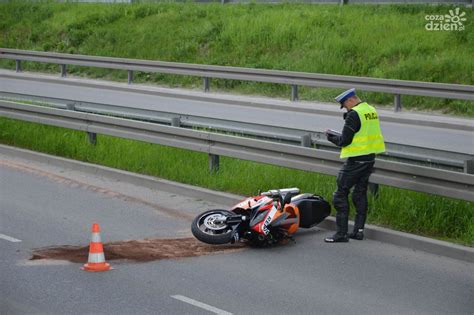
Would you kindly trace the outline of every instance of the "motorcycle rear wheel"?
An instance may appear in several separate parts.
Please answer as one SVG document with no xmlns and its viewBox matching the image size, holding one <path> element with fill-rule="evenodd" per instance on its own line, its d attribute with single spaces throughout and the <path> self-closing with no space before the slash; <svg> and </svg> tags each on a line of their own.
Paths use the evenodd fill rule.
<svg viewBox="0 0 474 315">
<path fill-rule="evenodd" d="M 192 234 L 199 240 L 205 243 L 212 244 L 224 244 L 229 243 L 232 239 L 233 235 L 232 234 L 233 229 L 229 224 L 221 222 L 227 217 L 235 214 L 227 210 L 217 209 L 206 211 L 197 216 L 193 221 L 191 227 Z"/>
</svg>

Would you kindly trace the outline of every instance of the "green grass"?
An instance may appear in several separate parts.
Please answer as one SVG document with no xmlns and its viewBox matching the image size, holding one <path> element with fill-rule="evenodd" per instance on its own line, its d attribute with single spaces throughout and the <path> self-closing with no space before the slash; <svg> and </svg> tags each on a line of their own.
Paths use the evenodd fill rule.
<svg viewBox="0 0 474 315">
<path fill-rule="evenodd" d="M 313 192 L 324 196 L 327 200 L 331 200 L 332 192 L 336 189 L 334 177 L 229 158 L 221 157 L 220 171 L 210 174 L 207 168 L 208 158 L 206 154 L 135 141 L 99 135 L 97 146 L 89 145 L 86 133 L 4 118 L 0 118 L 0 143 L 17 146 L 33 150 L 150 175 L 208 188 L 245 195 L 255 194 L 258 189 L 266 189 L 297 186 L 306 192 Z M 368 222 L 412 233 L 433 237 L 467 245 L 474 246 L 474 203 L 382 186 L 378 200 L 371 197 Z"/>
<path fill-rule="evenodd" d="M 183 3 L 141 4 L 37 3 L 15 1 L 0 4 L 0 47 L 143 59 L 297 71 L 464 84 L 473 84 L 473 60 L 474 34 L 472 30 L 474 15 L 471 9 L 461 8 L 466 12 L 465 31 L 439 32 L 425 30 L 425 15 L 449 13 L 450 6 L 402 5 L 351 5 L 347 6 L 329 5 L 289 4 L 270 5 L 250 3 L 230 5 Z M 474 117 L 474 107 L 472 102 L 431 98 L 403 96 L 404 107 Z M 289 86 L 225 80 L 213 80 L 211 88 L 215 89 L 288 98 L 290 93 Z M 201 78 L 143 73 L 136 73 L 136 82 L 151 82 L 172 86 L 196 87 L 201 85 Z M 116 80 L 127 80 L 125 71 L 72 67 L 67 68 L 71 74 Z M 301 88 L 300 95 L 301 99 L 330 101 L 339 90 L 312 88 Z M 362 97 L 375 104 L 391 104 L 393 99 L 392 95 L 379 93 L 362 93 Z M 58 66 L 26 62 L 25 70 L 58 72 Z M 14 68 L 13 61 L 0 60 L 0 67 Z"/>
</svg>

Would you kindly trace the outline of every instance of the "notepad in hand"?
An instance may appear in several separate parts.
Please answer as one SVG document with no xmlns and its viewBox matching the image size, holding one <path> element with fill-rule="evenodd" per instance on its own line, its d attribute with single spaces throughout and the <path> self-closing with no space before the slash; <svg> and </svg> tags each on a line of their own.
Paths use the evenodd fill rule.
<svg viewBox="0 0 474 315">
<path fill-rule="evenodd" d="M 341 136 L 341 133 L 335 130 L 329 129 L 325 132 L 329 135 L 337 136 Z"/>
</svg>

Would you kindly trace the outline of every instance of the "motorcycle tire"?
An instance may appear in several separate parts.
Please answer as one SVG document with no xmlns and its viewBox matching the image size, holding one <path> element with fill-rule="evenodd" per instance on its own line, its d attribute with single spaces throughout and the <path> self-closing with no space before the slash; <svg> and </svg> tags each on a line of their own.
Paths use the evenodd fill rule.
<svg viewBox="0 0 474 315">
<path fill-rule="evenodd" d="M 231 241 L 233 236 L 232 233 L 233 230 L 231 226 L 227 224 L 214 224 L 214 219 L 220 216 L 230 216 L 235 214 L 227 210 L 215 209 L 206 211 L 197 216 L 193 221 L 191 227 L 192 234 L 199 240 L 205 243 L 212 244 L 226 244 Z"/>
</svg>

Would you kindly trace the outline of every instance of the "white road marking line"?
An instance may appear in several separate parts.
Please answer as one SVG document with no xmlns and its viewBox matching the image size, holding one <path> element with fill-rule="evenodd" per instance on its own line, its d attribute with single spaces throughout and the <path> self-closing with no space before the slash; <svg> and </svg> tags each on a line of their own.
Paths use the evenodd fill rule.
<svg viewBox="0 0 474 315">
<path fill-rule="evenodd" d="M 174 295 L 170 297 L 201 308 L 219 315 L 232 315 L 232 313 L 225 311 L 209 305 L 192 299 L 181 295 Z"/>
<path fill-rule="evenodd" d="M 60 260 L 36 259 L 38 260 L 23 260 L 16 262 L 16 266 L 28 267 L 29 266 L 53 266 L 68 265 L 72 265 L 73 263 L 71 262 Z"/>
<path fill-rule="evenodd" d="M 0 233 L 0 239 L 2 239 L 12 242 L 21 242 L 21 240 L 5 235 Z"/>
</svg>

